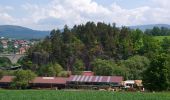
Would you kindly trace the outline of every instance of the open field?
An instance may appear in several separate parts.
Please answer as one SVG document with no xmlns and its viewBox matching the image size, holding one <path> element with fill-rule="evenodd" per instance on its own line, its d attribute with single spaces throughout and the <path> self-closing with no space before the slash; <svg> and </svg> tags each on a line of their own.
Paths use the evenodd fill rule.
<svg viewBox="0 0 170 100">
<path fill-rule="evenodd" d="M 159 41 L 161 41 L 165 38 L 166 38 L 170 39 L 170 36 L 154 36 L 155 39 Z"/>
<path fill-rule="evenodd" d="M 0 100 L 170 100 L 170 93 L 167 92 L 163 93 L 141 93 L 133 92 L 135 93 L 119 92 L 115 92 L 97 91 L 64 91 L 46 90 L 0 90 Z"/>
</svg>

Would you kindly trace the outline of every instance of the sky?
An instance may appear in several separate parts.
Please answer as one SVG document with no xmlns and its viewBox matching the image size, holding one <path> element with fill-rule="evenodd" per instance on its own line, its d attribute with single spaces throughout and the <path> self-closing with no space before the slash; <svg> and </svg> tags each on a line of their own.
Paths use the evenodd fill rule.
<svg viewBox="0 0 170 100">
<path fill-rule="evenodd" d="M 46 30 L 59 29 L 63 28 L 63 26 L 67 24 L 70 28 L 71 27 L 76 24 L 82 24 L 91 21 L 95 22 L 116 23 L 118 27 L 119 26 L 132 26 L 136 25 L 155 24 L 170 24 L 170 0 L 0 0 L 0 25 L 17 25 L 26 27 L 31 28 L 37 30 Z"/>
</svg>

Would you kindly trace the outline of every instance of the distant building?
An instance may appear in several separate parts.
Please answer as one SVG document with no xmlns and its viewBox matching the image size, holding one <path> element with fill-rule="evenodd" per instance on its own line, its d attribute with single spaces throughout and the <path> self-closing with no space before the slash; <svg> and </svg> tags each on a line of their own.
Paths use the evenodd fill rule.
<svg viewBox="0 0 170 100">
<path fill-rule="evenodd" d="M 24 54 L 26 51 L 27 50 L 23 47 L 22 47 L 20 48 L 19 49 L 19 54 Z"/>
<path fill-rule="evenodd" d="M 90 71 L 84 71 L 83 70 L 82 75 L 87 76 L 94 76 L 94 72 Z"/>
<path fill-rule="evenodd" d="M 123 86 L 126 88 L 137 88 L 141 90 L 143 87 L 142 80 L 125 80 L 127 81 L 123 81 Z"/>
<path fill-rule="evenodd" d="M 125 80 L 127 81 L 123 81 L 123 86 L 126 88 L 133 88 L 135 84 L 135 81 L 133 80 Z"/>
<path fill-rule="evenodd" d="M 4 49 L 8 48 L 8 41 L 6 40 L 2 40 L 1 42 Z"/>
</svg>

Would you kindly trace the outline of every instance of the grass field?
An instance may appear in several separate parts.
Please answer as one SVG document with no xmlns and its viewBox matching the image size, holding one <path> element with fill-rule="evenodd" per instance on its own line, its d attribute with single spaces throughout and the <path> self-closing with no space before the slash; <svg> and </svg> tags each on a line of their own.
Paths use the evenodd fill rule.
<svg viewBox="0 0 170 100">
<path fill-rule="evenodd" d="M 135 93 L 119 92 L 115 92 L 97 91 L 64 91 L 46 90 L 11 90 L 0 90 L 0 100 L 170 100 L 170 93 Z"/>
<path fill-rule="evenodd" d="M 165 38 L 166 38 L 170 39 L 170 36 L 154 36 L 155 39 L 159 41 L 161 41 Z"/>
</svg>

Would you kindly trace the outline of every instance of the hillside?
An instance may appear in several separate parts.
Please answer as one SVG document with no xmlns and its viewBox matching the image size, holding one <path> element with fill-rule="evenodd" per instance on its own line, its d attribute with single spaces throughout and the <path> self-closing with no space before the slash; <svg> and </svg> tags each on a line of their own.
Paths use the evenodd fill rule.
<svg viewBox="0 0 170 100">
<path fill-rule="evenodd" d="M 9 25 L 0 25 L 0 37 L 6 37 L 20 39 L 31 39 L 35 38 L 33 39 L 43 38 L 48 35 L 49 35 L 49 31 L 42 31 L 34 30 L 27 28 L 19 26 Z"/>
<path fill-rule="evenodd" d="M 170 25 L 166 24 L 150 24 L 146 25 L 141 25 L 133 26 L 129 26 L 129 28 L 134 29 L 139 29 L 143 31 L 145 31 L 147 29 L 153 29 L 153 27 L 156 27 L 154 26 L 161 28 L 159 27 L 163 27 L 170 28 Z"/>
</svg>

